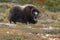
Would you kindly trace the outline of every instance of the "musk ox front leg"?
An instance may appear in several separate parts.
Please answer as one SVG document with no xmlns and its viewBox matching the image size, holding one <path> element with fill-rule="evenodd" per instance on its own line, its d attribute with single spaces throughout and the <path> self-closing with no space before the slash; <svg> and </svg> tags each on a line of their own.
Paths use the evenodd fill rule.
<svg viewBox="0 0 60 40">
<path fill-rule="evenodd" d="M 22 23 L 28 24 L 28 20 L 26 16 L 25 15 L 22 19 Z"/>
<path fill-rule="evenodd" d="M 29 23 L 34 24 L 36 24 L 38 22 L 34 20 L 33 17 L 30 16 L 27 18 Z"/>
</svg>

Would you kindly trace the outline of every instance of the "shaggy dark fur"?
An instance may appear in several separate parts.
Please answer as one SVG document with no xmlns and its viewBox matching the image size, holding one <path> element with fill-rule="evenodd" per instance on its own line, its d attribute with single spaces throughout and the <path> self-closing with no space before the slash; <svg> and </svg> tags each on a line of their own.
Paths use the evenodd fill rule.
<svg viewBox="0 0 60 40">
<path fill-rule="evenodd" d="M 22 7 L 18 6 L 15 6 L 10 9 L 9 16 L 8 16 L 10 23 L 13 22 L 16 24 L 16 22 L 20 22 L 28 24 L 26 23 L 32 23 L 33 24 L 38 23 L 36 22 L 38 21 L 33 19 L 37 19 L 39 15 L 39 12 L 37 8 L 31 5 L 29 5 L 25 6 L 22 10 Z M 37 16 L 36 14 L 35 16 L 34 12 L 38 12 Z"/>
</svg>

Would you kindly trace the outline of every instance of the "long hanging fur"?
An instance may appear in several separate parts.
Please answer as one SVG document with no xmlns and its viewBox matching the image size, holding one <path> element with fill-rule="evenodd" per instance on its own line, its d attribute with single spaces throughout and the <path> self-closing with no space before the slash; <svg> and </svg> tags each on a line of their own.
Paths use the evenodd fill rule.
<svg viewBox="0 0 60 40">
<path fill-rule="evenodd" d="M 39 13 L 38 9 L 34 6 L 29 4 L 25 5 L 22 6 L 18 5 L 12 7 L 9 12 L 8 18 L 11 24 L 11 22 L 14 22 L 16 25 L 16 22 L 20 22 L 28 24 L 26 23 L 30 22 L 28 23 L 33 23 L 33 24 L 37 23 L 37 20 L 34 20 L 35 18 L 34 19 L 35 15 L 33 15 L 33 11 L 34 13 L 35 11 Z M 39 15 L 39 14 L 38 13 L 38 15 Z"/>
</svg>

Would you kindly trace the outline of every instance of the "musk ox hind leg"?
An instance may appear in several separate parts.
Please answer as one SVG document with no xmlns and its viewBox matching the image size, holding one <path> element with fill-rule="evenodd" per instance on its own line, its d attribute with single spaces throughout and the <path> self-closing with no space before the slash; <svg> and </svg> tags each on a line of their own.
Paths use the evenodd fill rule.
<svg viewBox="0 0 60 40">
<path fill-rule="evenodd" d="M 9 15 L 8 19 L 10 23 L 11 25 L 11 23 L 15 23 L 16 25 L 16 19 L 15 21 L 14 16 L 10 15 Z"/>
<path fill-rule="evenodd" d="M 13 22 L 15 25 L 16 23 L 16 21 L 12 20 L 9 20 L 10 24 Z"/>
</svg>

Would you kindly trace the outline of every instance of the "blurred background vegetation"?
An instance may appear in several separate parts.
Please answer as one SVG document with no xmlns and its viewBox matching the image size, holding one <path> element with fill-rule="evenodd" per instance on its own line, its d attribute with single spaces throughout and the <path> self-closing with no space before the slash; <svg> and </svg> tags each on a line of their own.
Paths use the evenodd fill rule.
<svg viewBox="0 0 60 40">
<path fill-rule="evenodd" d="M 24 4 L 32 4 L 38 7 L 37 7 L 39 9 L 40 12 L 44 13 L 43 15 L 45 15 L 44 18 L 41 19 L 44 19 L 45 18 L 46 19 L 47 15 L 49 19 L 51 17 L 51 19 L 56 20 L 58 17 L 57 16 L 60 14 L 56 15 L 56 12 L 59 12 L 60 11 L 60 0 L 0 0 L 0 23 L 1 21 L 8 21 L 7 18 L 10 8 L 15 5 L 24 5 Z M 51 13 L 45 14 L 45 12 L 47 10 L 47 13 L 49 11 L 49 12 L 55 12 L 52 16 Z M 4 19 L 5 17 L 6 19 Z M 2 16 L 4 16 L 2 17 Z M 60 20 L 60 18 L 59 19 Z M 4 20 L 3 19 L 4 19 Z"/>
<path fill-rule="evenodd" d="M 24 4 L 33 4 L 39 7 L 40 8 L 46 9 L 50 11 L 57 12 L 55 11 L 60 11 L 60 0 L 0 0 L 0 3 L 14 3 L 23 5 Z M 3 10 L 3 9 L 2 8 L 2 10 Z"/>
</svg>

